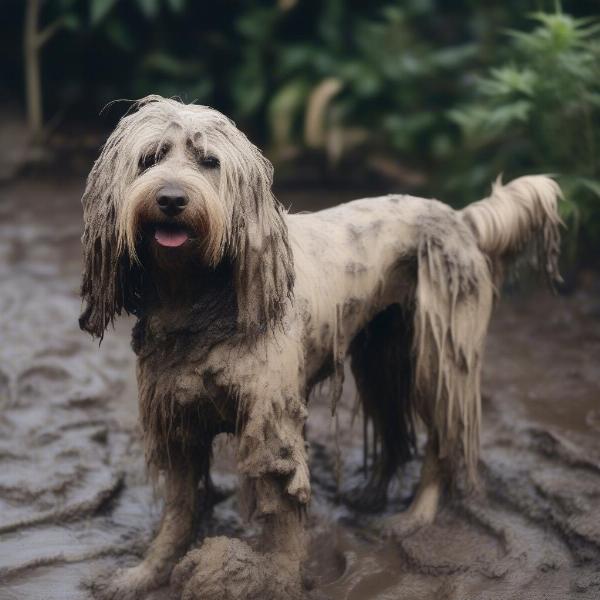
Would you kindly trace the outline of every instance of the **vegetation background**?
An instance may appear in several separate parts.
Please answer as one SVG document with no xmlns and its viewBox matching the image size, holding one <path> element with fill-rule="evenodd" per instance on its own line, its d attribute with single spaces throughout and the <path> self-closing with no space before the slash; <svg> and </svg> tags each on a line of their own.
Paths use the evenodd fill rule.
<svg viewBox="0 0 600 600">
<path fill-rule="evenodd" d="M 483 196 L 499 172 L 507 178 L 534 172 L 556 173 L 565 192 L 564 217 L 570 226 L 569 254 L 587 264 L 597 262 L 600 239 L 600 29 L 598 0 L 457 0 L 451 3 L 438 0 L 224 0 L 217 2 L 179 0 L 4 0 L 0 58 L 3 81 L 2 104 L 27 120 L 28 134 L 19 168 L 53 162 L 67 153 L 78 156 L 86 148 L 95 153 L 105 134 L 130 106 L 128 102 L 107 103 L 155 93 L 211 105 L 230 115 L 275 162 L 278 185 L 335 185 L 402 190 L 439 197 L 457 206 Z"/>
</svg>

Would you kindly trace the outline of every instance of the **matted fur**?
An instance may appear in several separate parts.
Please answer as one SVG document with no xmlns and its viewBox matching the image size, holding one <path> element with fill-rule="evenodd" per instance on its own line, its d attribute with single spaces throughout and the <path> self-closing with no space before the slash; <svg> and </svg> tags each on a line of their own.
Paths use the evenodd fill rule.
<svg viewBox="0 0 600 600">
<path fill-rule="evenodd" d="M 484 341 L 492 303 L 492 288 L 489 267 L 485 257 L 475 250 L 475 242 L 465 231 L 466 227 L 457 215 L 452 214 L 445 220 L 427 221 L 423 223 L 423 235 L 418 247 L 418 283 L 415 296 L 414 345 L 414 400 L 416 410 L 428 425 L 430 434 L 437 439 L 439 458 L 450 459 L 456 472 L 457 461 L 463 460 L 470 480 L 475 481 L 479 447 L 480 411 L 480 375 Z"/>
<path fill-rule="evenodd" d="M 212 150 L 221 162 L 219 190 L 207 189 L 210 185 L 194 173 L 179 179 L 188 183 L 187 189 L 201 194 L 206 199 L 214 198 L 210 210 L 206 205 L 204 214 L 211 219 L 210 257 L 213 265 L 226 257 L 238 266 L 235 274 L 240 326 L 249 331 L 279 321 L 283 303 L 290 293 L 293 283 L 293 265 L 281 208 L 271 194 L 272 166 L 227 117 L 207 107 L 183 104 L 156 96 L 149 96 L 136 103 L 133 113 L 123 117 L 105 145 L 89 176 L 83 198 L 85 231 L 82 238 L 85 264 L 82 297 L 86 305 L 81 318 L 81 327 L 100 337 L 109 323 L 124 310 L 134 314 L 140 309 L 141 273 L 136 260 L 136 235 L 132 196 L 156 187 L 158 181 L 148 181 L 146 188 L 137 181 L 140 161 L 148 154 L 158 152 L 168 129 L 174 126 L 194 133 L 193 141 L 199 148 Z"/>
<path fill-rule="evenodd" d="M 111 582 L 111 597 L 131 597 L 161 583 L 192 537 L 199 477 L 208 477 L 212 439 L 222 431 L 237 436 L 237 458 L 247 512 L 264 520 L 263 550 L 289 552 L 301 561 L 302 512 L 310 498 L 310 482 L 304 436 L 308 397 L 317 383 L 332 379 L 332 408 L 341 394 L 345 359 L 349 354 L 366 420 L 373 422 L 379 450 L 371 464 L 374 472 L 363 508 L 379 508 L 384 504 L 389 481 L 414 449 L 417 427 L 424 424 L 428 438 L 421 482 L 409 514 L 419 525 L 433 520 L 443 485 L 464 471 L 468 482 L 476 482 L 481 414 L 480 381 L 486 331 L 505 265 L 533 241 L 537 246 L 537 264 L 553 282 L 558 278 L 559 218 L 556 205 L 561 191 L 548 176 L 523 177 L 504 186 L 497 182 L 490 197 L 458 212 L 438 201 L 399 195 L 363 199 L 311 214 L 288 215 L 271 195 L 272 166 L 229 119 L 212 109 L 151 96 L 137 103 L 134 112 L 121 119 L 90 173 L 83 199 L 85 219 L 82 328 L 99 337 L 115 316 L 126 310 L 139 318 L 134 330 L 141 421 L 149 468 L 166 474 L 168 496 L 161 529 L 142 565 Z M 189 201 L 176 223 L 192 233 L 182 248 L 162 248 L 151 233 L 157 219 L 168 220 L 156 206 L 161 188 L 175 183 Z M 201 160 L 208 155 L 219 158 L 219 169 L 207 170 Z"/>
</svg>

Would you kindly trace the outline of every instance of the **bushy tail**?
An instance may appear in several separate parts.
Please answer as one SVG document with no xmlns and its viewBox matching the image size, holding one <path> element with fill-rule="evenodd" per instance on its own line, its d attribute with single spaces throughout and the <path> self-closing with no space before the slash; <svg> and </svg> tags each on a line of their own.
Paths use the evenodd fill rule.
<svg viewBox="0 0 600 600">
<path fill-rule="evenodd" d="M 544 272 L 551 287 L 562 281 L 558 269 L 558 261 L 560 249 L 560 226 L 563 224 L 558 212 L 558 201 L 562 196 L 560 188 L 556 182 L 548 176 L 537 175 L 518 178 L 505 185 L 498 179 L 493 186 L 492 193 L 488 198 L 471 204 L 460 212 L 464 220 L 474 232 L 480 249 L 492 259 L 496 284 L 501 282 L 505 266 L 533 244 L 536 269 Z"/>
</svg>

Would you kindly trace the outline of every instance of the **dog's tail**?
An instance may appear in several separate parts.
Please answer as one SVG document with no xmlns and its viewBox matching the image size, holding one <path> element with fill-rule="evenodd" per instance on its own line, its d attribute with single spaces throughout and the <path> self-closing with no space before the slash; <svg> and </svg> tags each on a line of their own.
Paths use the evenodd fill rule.
<svg viewBox="0 0 600 600">
<path fill-rule="evenodd" d="M 558 268 L 558 261 L 560 249 L 560 229 L 562 222 L 558 212 L 558 201 L 562 196 L 560 186 L 549 176 L 537 175 L 518 178 L 505 185 L 498 179 L 493 186 L 491 195 L 487 198 L 467 206 L 460 213 L 475 235 L 480 248 L 492 261 L 495 282 L 498 287 L 501 283 L 506 266 L 526 249 L 531 247 L 534 251 L 532 255 L 534 266 L 544 273 L 551 287 L 562 281 Z"/>
</svg>

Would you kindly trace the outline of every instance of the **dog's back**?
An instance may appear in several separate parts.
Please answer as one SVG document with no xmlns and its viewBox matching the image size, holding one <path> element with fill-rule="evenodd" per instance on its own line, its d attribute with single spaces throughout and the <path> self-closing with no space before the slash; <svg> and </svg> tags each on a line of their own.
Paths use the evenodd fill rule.
<svg viewBox="0 0 600 600">
<path fill-rule="evenodd" d="M 383 447 L 367 494 L 355 502 L 377 508 L 398 465 L 411 455 L 417 416 L 425 423 L 430 439 L 430 471 L 451 480 L 463 465 L 469 483 L 476 483 L 481 409 L 480 377 L 485 338 L 495 295 L 498 291 L 506 264 L 533 242 L 537 245 L 537 264 L 553 283 L 558 279 L 559 217 L 556 204 L 561 192 L 554 181 L 544 176 L 524 177 L 503 187 L 497 182 L 491 196 L 458 212 L 437 201 L 397 195 L 363 199 L 311 214 L 286 216 L 296 268 L 295 305 L 303 307 L 298 317 L 302 322 L 307 377 L 311 385 L 326 376 L 342 377 L 344 357 L 350 353 L 365 416 L 374 423 L 374 434 Z M 334 394 L 340 394 L 342 385 L 333 385 Z"/>
</svg>

